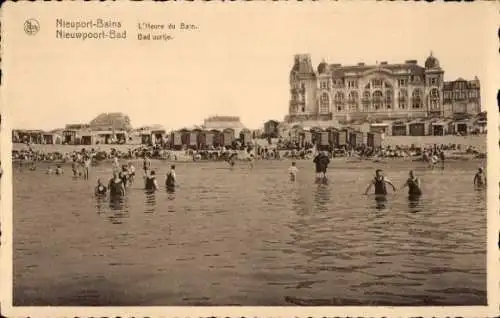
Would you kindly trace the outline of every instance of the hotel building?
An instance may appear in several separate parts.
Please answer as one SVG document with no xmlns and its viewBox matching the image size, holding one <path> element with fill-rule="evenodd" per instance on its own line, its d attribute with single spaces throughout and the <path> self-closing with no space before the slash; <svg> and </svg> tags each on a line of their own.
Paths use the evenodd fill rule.
<svg viewBox="0 0 500 318">
<path fill-rule="evenodd" d="M 481 111 L 480 102 L 480 81 L 476 78 L 470 82 L 460 79 L 450 82 L 444 82 L 444 72 L 437 58 L 431 54 L 425 61 L 424 66 L 420 66 L 416 60 L 408 60 L 403 63 L 390 63 L 383 61 L 374 65 L 361 64 L 346 66 L 339 64 L 329 64 L 324 61 L 314 68 L 309 54 L 295 55 L 293 66 L 290 73 L 290 94 L 289 111 L 284 124 L 292 125 L 301 123 L 310 126 L 324 126 L 328 123 L 334 124 L 357 121 L 405 123 L 403 129 L 397 134 L 432 134 L 431 119 L 437 125 L 445 125 L 442 119 L 463 115 L 476 115 Z M 418 125 L 423 132 L 409 133 L 411 121 L 426 122 Z M 445 131 L 454 130 L 447 121 Z M 436 123 L 439 117 L 442 122 Z"/>
</svg>

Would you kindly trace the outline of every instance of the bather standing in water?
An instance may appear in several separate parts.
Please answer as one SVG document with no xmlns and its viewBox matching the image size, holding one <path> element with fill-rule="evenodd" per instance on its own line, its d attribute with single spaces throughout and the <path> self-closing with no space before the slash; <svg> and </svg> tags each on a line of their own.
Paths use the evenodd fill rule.
<svg viewBox="0 0 500 318">
<path fill-rule="evenodd" d="M 156 174 L 154 170 L 153 169 L 150 173 L 150 175 L 146 176 L 144 180 L 145 184 L 145 190 L 149 192 L 154 192 L 158 190 L 159 188 L 157 183 Z"/>
<path fill-rule="evenodd" d="M 408 195 L 411 200 L 418 199 L 422 194 L 420 179 L 416 177 L 413 170 L 410 170 L 409 175 L 409 177 L 401 189 L 403 189 L 408 186 Z"/>
<path fill-rule="evenodd" d="M 114 198 L 121 197 L 125 195 L 125 189 L 123 181 L 118 171 L 114 171 L 113 173 L 113 177 L 109 182 L 109 187 L 108 185 L 110 196 L 110 198 Z"/>
<path fill-rule="evenodd" d="M 87 156 L 83 159 L 84 163 L 83 172 L 83 176 L 85 180 L 89 180 L 90 167 L 92 162 L 91 157 L 89 156 Z"/>
<path fill-rule="evenodd" d="M 296 163 L 294 160 L 291 164 L 291 165 L 288 170 L 290 178 L 291 181 L 295 181 L 297 176 L 298 168 L 296 167 Z"/>
<path fill-rule="evenodd" d="M 387 189 L 387 184 L 391 186 L 392 187 L 394 192 L 396 192 L 396 188 L 392 182 L 388 179 L 383 176 L 383 172 L 381 169 L 377 169 L 376 174 L 374 178 L 369 184 L 365 191 L 365 196 L 369 192 L 372 187 L 372 185 L 375 189 L 375 195 L 377 196 L 384 197 L 388 194 Z"/>
<path fill-rule="evenodd" d="M 482 188 L 486 186 L 486 177 L 484 173 L 483 168 L 479 167 L 481 168 L 478 168 L 478 172 L 475 174 L 473 182 L 475 187 L 480 188 Z"/>
<path fill-rule="evenodd" d="M 175 165 L 172 165 L 170 171 L 167 173 L 166 178 L 165 184 L 167 192 L 175 192 L 175 188 L 178 187 L 175 171 Z"/>
<path fill-rule="evenodd" d="M 95 189 L 95 195 L 101 197 L 106 195 L 107 194 L 107 190 L 106 186 L 102 183 L 101 179 L 98 179 L 97 181 L 97 185 Z"/>
</svg>

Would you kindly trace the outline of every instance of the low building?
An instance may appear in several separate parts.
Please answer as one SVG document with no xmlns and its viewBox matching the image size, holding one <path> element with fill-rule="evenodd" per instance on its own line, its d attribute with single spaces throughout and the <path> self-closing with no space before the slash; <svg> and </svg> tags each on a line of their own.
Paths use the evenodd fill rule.
<svg viewBox="0 0 500 318">
<path fill-rule="evenodd" d="M 227 129 L 231 129 L 234 130 L 235 135 L 239 136 L 240 132 L 246 127 L 240 122 L 240 117 L 234 116 L 213 116 L 204 120 L 204 124 L 203 124 L 202 128 L 206 130 L 217 130 L 222 132 Z"/>
</svg>

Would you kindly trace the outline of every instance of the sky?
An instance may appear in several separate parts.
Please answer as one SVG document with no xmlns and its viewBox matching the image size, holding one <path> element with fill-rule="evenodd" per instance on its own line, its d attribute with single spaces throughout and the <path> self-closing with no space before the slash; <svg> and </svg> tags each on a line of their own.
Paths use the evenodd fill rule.
<svg viewBox="0 0 500 318">
<path fill-rule="evenodd" d="M 322 60 L 347 65 L 362 62 L 373 65 L 377 60 L 398 63 L 414 58 L 422 65 L 431 52 L 440 62 L 446 80 L 479 78 L 481 82 L 482 109 L 496 109 L 496 60 L 498 52 L 497 23 L 498 6 L 493 3 L 445 4 L 416 4 L 392 2 L 267 3 L 140 3 L 123 3 L 32 3 L 28 6 L 3 6 L 2 39 L 5 44 L 2 60 L 3 79 L 2 108 L 12 128 L 37 129 L 63 128 L 65 124 L 86 123 L 102 112 L 123 112 L 129 116 L 134 127 L 157 124 L 173 129 L 202 124 L 204 118 L 215 115 L 239 116 L 247 128 L 259 128 L 269 119 L 282 120 L 288 111 L 289 93 L 289 75 L 295 53 L 310 53 L 315 68 Z M 122 30 L 127 30 L 127 40 L 56 40 L 56 18 L 79 20 L 100 17 L 122 22 Z M 170 41 L 137 41 L 137 22 L 148 22 L 157 24 L 182 23 L 197 24 L 198 30 L 176 30 L 163 32 L 175 37 Z M 41 30 L 34 36 L 25 35 L 22 24 L 29 18 L 37 18 Z"/>
</svg>

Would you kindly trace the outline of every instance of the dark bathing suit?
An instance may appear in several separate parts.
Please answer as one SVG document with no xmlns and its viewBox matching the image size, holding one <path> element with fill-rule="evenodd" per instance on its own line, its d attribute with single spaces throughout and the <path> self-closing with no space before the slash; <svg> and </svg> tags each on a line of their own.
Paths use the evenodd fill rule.
<svg viewBox="0 0 500 318">
<path fill-rule="evenodd" d="M 408 195 L 413 197 L 415 196 L 419 196 L 422 194 L 421 190 L 417 184 L 418 178 L 413 178 L 415 179 L 409 178 L 407 182 L 408 184 Z"/>
<path fill-rule="evenodd" d="M 167 190 L 168 191 L 174 191 L 175 189 L 175 181 L 173 176 L 171 172 L 170 171 L 167 175 L 166 182 L 165 182 Z"/>
<path fill-rule="evenodd" d="M 110 196 L 115 197 L 119 196 L 123 196 L 124 194 L 122 187 L 123 185 L 123 181 L 121 180 L 118 182 L 117 183 L 115 179 L 112 179 L 109 184 Z"/>
<path fill-rule="evenodd" d="M 384 180 L 384 176 L 379 179 L 375 177 L 373 182 L 374 182 L 375 191 L 375 195 L 379 196 L 383 196 L 387 195 L 387 189 L 386 184 Z"/>
<path fill-rule="evenodd" d="M 155 188 L 154 180 L 155 182 L 156 178 L 154 177 L 148 176 L 146 179 L 145 185 L 145 189 L 149 191 L 153 191 Z"/>
</svg>

